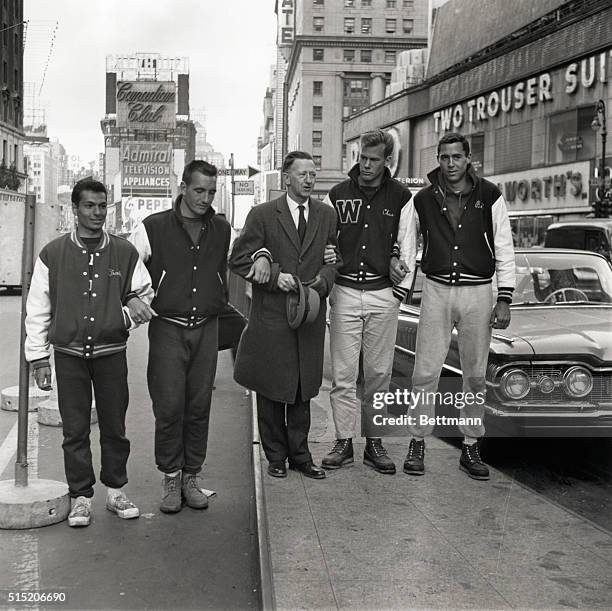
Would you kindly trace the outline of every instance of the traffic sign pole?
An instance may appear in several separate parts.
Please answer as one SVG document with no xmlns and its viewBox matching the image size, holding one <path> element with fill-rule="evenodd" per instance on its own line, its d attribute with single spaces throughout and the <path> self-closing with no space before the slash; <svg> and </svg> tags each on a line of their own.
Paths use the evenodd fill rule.
<svg viewBox="0 0 612 611">
<path fill-rule="evenodd" d="M 234 155 L 235 154 L 231 153 L 230 158 L 231 180 L 231 204 L 232 208 L 231 213 L 231 227 L 234 228 L 235 214 L 235 182 L 234 173 L 235 175 L 234 166 Z"/>
</svg>

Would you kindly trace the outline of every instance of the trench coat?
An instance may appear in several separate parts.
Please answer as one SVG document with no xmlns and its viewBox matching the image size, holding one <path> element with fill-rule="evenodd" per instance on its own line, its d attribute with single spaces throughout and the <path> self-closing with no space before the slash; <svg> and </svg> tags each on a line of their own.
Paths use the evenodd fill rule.
<svg viewBox="0 0 612 611">
<path fill-rule="evenodd" d="M 275 200 L 258 205 L 250 211 L 241 235 L 234 244 L 229 262 L 230 270 L 245 278 L 253 264 L 252 255 L 263 247 L 268 250 L 272 258 L 270 281 L 264 285 L 252 283 L 252 301 L 248 323 L 241 337 L 234 367 L 234 379 L 240 384 L 274 401 L 292 404 L 297 401 L 298 381 L 302 400 L 306 401 L 318 394 L 322 379 L 326 317 L 326 298 L 331 290 L 341 263 L 337 247 L 337 218 L 335 209 L 310 197 L 307 226 L 303 245 L 300 240 L 288 206 L 286 195 Z M 303 282 L 311 281 L 318 275 L 323 281 L 323 287 L 319 292 L 321 304 L 318 316 L 313 322 L 294 330 L 289 327 L 286 312 L 286 294 L 276 286 L 280 271 L 295 275 Z M 336 265 L 324 265 L 323 258 L 326 243 L 336 246 Z"/>
</svg>

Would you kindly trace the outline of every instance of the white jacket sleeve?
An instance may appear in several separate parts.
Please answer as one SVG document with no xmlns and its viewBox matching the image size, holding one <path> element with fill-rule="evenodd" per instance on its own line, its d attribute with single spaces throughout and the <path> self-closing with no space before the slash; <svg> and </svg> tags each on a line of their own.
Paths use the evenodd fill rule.
<svg viewBox="0 0 612 611">
<path fill-rule="evenodd" d="M 494 238 L 494 244 L 496 264 L 496 273 L 498 293 L 498 298 L 502 298 L 510 302 L 515 285 L 515 258 L 512 234 L 506 203 L 501 194 L 492 207 L 492 219 Z"/>
<path fill-rule="evenodd" d="M 152 253 L 147 231 L 143 223 L 141 221 L 134 229 L 132 233 L 128 236 L 128 240 L 135 246 L 141 259 L 145 262 L 150 258 Z"/>
<path fill-rule="evenodd" d="M 25 327 L 26 331 L 25 350 L 25 359 L 29 362 L 50 357 L 50 345 L 48 339 L 48 331 L 52 317 L 51 312 L 51 305 L 49 293 L 49 270 L 39 257 L 37 259 L 34 267 L 30 289 L 27 297 Z"/>
<path fill-rule="evenodd" d="M 400 260 L 403 261 L 409 270 L 404 278 L 397 286 L 402 288 L 408 291 L 411 286 L 416 263 L 416 232 L 417 234 L 416 211 L 414 205 L 413 197 L 403 207 L 400 216 L 397 241 L 399 248 Z"/>
</svg>

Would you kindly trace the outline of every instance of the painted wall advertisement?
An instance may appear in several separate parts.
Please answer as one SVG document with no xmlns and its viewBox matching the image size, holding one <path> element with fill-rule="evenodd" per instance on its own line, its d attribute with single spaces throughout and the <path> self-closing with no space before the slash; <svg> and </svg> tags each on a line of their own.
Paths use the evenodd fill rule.
<svg viewBox="0 0 612 611">
<path fill-rule="evenodd" d="M 138 223 L 151 214 L 172 208 L 172 198 L 168 197 L 146 197 L 142 196 L 128 197 L 123 196 L 121 201 L 122 211 L 122 232 L 131 232 Z"/>
<path fill-rule="evenodd" d="M 135 129 L 174 129 L 176 125 L 176 83 L 172 81 L 122 81 L 117 83 L 117 127 Z"/>
</svg>

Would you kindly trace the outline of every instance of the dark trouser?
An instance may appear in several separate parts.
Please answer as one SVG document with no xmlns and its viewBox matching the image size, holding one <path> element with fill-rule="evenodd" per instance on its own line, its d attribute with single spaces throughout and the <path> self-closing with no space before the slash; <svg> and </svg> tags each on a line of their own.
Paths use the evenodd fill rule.
<svg viewBox="0 0 612 611">
<path fill-rule="evenodd" d="M 149 324 L 149 356 L 147 374 L 149 392 L 152 400 L 155 419 L 155 458 L 158 469 L 166 474 L 181 470 L 194 475 L 200 472 L 206 456 L 212 391 L 217 362 L 217 317 L 211 317 L 201 327 L 188 329 L 154 318 Z"/>
<path fill-rule="evenodd" d="M 273 401 L 257 393 L 258 423 L 261 442 L 268 462 L 284 462 L 287 456 L 293 464 L 301 464 L 312 460 L 308 445 L 308 435 L 310 427 L 310 401 L 302 401 L 298 399 L 295 404 L 289 404 Z"/>
<path fill-rule="evenodd" d="M 127 380 L 127 367 L 125 351 L 89 360 L 55 351 L 55 362 L 59 409 L 63 424 L 63 446 L 65 471 L 71 497 L 83 496 L 92 497 L 95 480 L 90 447 L 90 418 L 93 383 L 100 434 L 101 460 L 100 480 L 108 487 L 119 488 L 127 483 L 126 465 L 130 450 L 130 442 L 125 436 L 125 419 L 129 398 Z"/>
</svg>

